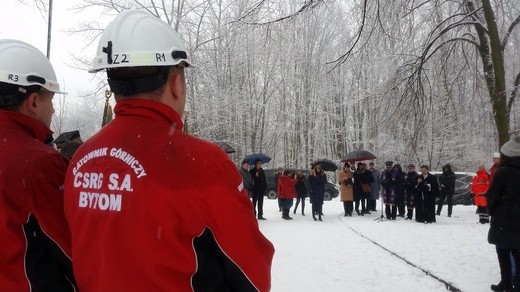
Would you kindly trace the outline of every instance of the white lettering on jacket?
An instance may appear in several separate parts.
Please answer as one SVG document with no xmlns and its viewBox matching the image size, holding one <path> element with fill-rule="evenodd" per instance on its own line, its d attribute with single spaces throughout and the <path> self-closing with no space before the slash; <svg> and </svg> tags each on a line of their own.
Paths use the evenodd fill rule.
<svg viewBox="0 0 520 292">
<path fill-rule="evenodd" d="M 77 162 L 72 171 L 75 176 L 77 172 L 78 172 L 82 165 L 83 165 L 90 160 L 94 158 L 102 157 L 107 155 L 107 151 L 108 149 L 109 148 L 106 147 L 102 148 L 96 149 L 88 153 L 80 159 Z"/>
<path fill-rule="evenodd" d="M 138 160 L 133 156 L 120 148 L 112 148 L 110 151 L 110 156 L 117 158 L 121 160 L 132 168 L 134 172 L 137 176 L 137 178 L 140 178 L 146 176 L 146 172 L 144 168 Z"/>
<path fill-rule="evenodd" d="M 121 211 L 122 199 L 122 194 L 111 194 L 91 192 L 87 192 L 81 191 L 79 195 L 79 207 L 82 208 L 98 209 L 104 211 L 108 210 L 111 211 Z"/>
</svg>

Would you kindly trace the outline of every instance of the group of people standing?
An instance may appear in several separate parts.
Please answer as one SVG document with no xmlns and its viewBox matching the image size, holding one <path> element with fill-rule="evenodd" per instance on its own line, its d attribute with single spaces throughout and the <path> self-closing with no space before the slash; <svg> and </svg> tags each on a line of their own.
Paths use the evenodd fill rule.
<svg viewBox="0 0 520 292">
<path fill-rule="evenodd" d="M 452 213 L 452 199 L 455 189 L 455 175 L 449 164 L 445 165 L 439 180 L 429 172 L 429 167 L 425 165 L 420 166 L 420 173 L 416 172 L 415 165 L 411 164 L 407 165 L 407 172 L 404 172 L 400 164 L 395 164 L 391 161 L 387 161 L 385 170 L 380 173 L 375 167 L 373 162 L 369 162 L 369 169 L 364 162 L 357 162 L 357 169 L 351 169 L 351 165 L 346 162 L 338 176 L 341 194 L 341 200 L 344 206 L 344 216 L 352 216 L 354 202 L 356 213 L 361 216 L 376 210 L 376 201 L 381 194 L 384 202 L 386 219 L 395 220 L 398 216 L 409 220 L 413 219 L 415 209 L 415 218 L 416 222 L 431 223 L 436 222 L 435 216 L 440 215 L 444 201 L 448 199 L 448 218 Z M 435 211 L 435 199 L 440 196 L 437 211 Z"/>
<path fill-rule="evenodd" d="M 305 198 L 309 195 L 312 208 L 312 216 L 314 221 L 322 221 L 323 211 L 322 207 L 325 195 L 325 185 L 327 181 L 326 175 L 320 165 L 316 165 L 310 170 L 308 179 L 301 170 L 293 172 L 280 168 L 274 177 L 279 208 L 282 213 L 282 218 L 286 220 L 293 220 L 290 216 L 290 211 L 296 198 L 296 202 L 293 212 L 295 215 L 299 206 L 301 203 L 301 214 L 305 217 Z M 244 185 L 252 199 L 253 206 L 255 214 L 259 220 L 267 220 L 263 216 L 263 198 L 266 192 L 267 186 L 265 172 L 262 168 L 262 162 L 256 161 L 253 168 L 249 171 L 249 161 L 243 160 L 239 171 L 242 176 Z"/>
</svg>

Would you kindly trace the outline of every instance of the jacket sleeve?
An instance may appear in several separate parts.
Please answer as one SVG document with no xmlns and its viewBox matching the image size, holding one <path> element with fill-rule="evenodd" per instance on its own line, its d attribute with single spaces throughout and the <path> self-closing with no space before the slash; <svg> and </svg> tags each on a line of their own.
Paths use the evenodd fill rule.
<svg viewBox="0 0 520 292">
<path fill-rule="evenodd" d="M 258 222 L 255 217 L 251 203 L 243 189 L 239 189 L 240 177 L 232 162 L 227 157 L 225 162 L 221 165 L 217 176 L 212 177 L 213 182 L 206 188 L 202 205 L 205 209 L 207 225 L 214 237 L 217 245 L 225 256 L 227 264 L 223 265 L 227 281 L 235 291 L 247 291 L 243 283 L 248 283 L 258 291 L 269 291 L 271 280 L 271 265 L 274 252 L 274 247 L 264 236 L 259 229 Z"/>
<path fill-rule="evenodd" d="M 368 180 L 367 184 L 368 183 L 370 184 L 374 182 L 374 178 L 372 172 L 370 171 L 366 171 L 367 175 L 366 175 Z"/>
<path fill-rule="evenodd" d="M 61 268 L 63 275 L 71 285 L 75 286 L 75 282 L 72 270 L 71 251 L 71 237 L 68 225 L 64 215 L 63 188 L 65 174 L 68 162 L 65 157 L 56 152 L 51 155 L 47 155 L 35 163 L 30 176 L 34 178 L 33 182 L 34 186 L 31 198 L 31 205 L 34 215 L 44 234 L 50 239 L 49 244 L 49 248 L 54 258 Z"/>
</svg>

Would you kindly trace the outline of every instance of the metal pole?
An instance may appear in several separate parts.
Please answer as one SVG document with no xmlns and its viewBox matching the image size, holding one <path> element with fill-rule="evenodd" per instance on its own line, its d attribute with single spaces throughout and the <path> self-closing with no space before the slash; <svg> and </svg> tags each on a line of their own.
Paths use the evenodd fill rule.
<svg viewBox="0 0 520 292">
<path fill-rule="evenodd" d="M 50 60 L 51 39 L 52 18 L 52 14 L 53 0 L 49 0 L 49 4 L 48 21 L 48 28 L 47 47 L 47 58 Z"/>
</svg>

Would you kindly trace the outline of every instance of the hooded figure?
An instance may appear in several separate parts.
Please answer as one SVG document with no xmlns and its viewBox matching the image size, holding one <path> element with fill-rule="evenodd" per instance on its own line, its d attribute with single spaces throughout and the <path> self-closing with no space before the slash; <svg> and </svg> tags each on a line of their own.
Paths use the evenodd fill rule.
<svg viewBox="0 0 520 292">
<path fill-rule="evenodd" d="M 455 174 L 452 170 L 450 164 L 446 164 L 443 168 L 443 171 L 439 179 L 440 191 L 440 198 L 438 202 L 437 210 L 436 215 L 439 216 L 442 210 L 443 205 L 445 200 L 447 199 L 448 209 L 448 217 L 451 217 L 452 211 L 453 201 L 453 197 L 455 190 L 455 181 L 456 179 Z"/>
<path fill-rule="evenodd" d="M 516 266 L 517 276 L 513 281 L 516 292 L 520 287 L 520 278 L 517 273 L 520 269 L 520 184 L 518 183 L 520 180 L 520 137 L 509 141 L 504 144 L 501 149 L 502 155 L 500 165 L 495 173 L 493 181 L 486 195 L 488 211 L 491 218 L 490 227 L 488 235 L 488 242 L 495 245 L 500 268 L 501 280 L 499 284 L 490 286 L 493 291 L 514 291 L 511 282 L 511 265 L 510 256 L 512 255 Z"/>
</svg>

